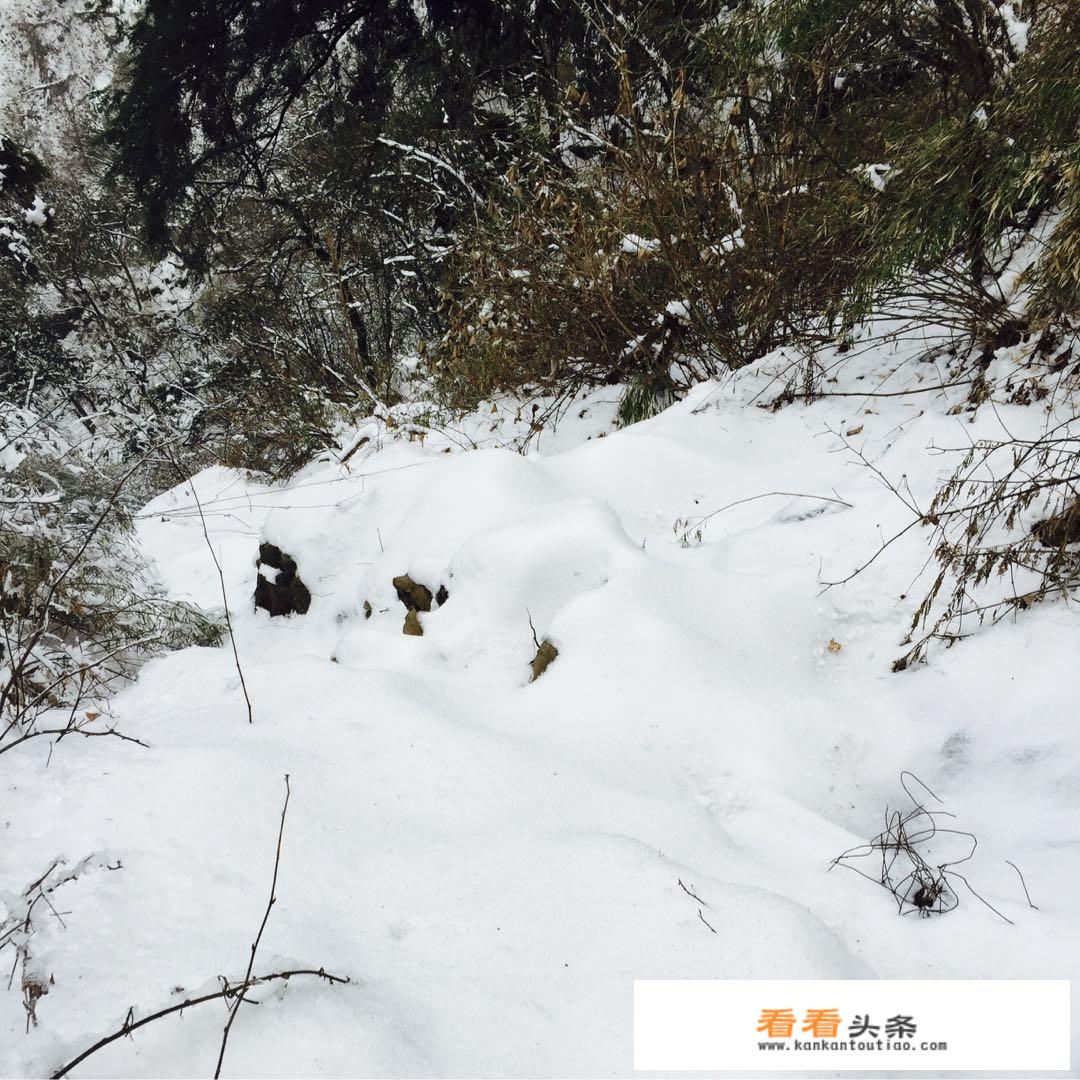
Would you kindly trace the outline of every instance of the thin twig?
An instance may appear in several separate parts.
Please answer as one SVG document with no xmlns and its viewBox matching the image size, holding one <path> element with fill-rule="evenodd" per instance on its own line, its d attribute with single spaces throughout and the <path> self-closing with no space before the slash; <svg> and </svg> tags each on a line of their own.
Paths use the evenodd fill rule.
<svg viewBox="0 0 1080 1080">
<path fill-rule="evenodd" d="M 992 905 L 973 888 L 967 878 L 954 871 L 946 870 L 942 872 L 960 879 L 972 894 L 990 910 L 1011 925 L 1015 925 L 1013 921 L 999 911 Z"/>
<path fill-rule="evenodd" d="M 209 534 L 205 516 L 198 496 L 193 478 L 189 476 L 186 479 L 192 493 L 198 512 L 204 537 L 217 571 L 223 603 L 226 623 L 234 659 L 246 705 L 249 724 L 253 723 L 253 714 L 252 705 L 239 657 L 232 624 L 226 588 L 222 569 L 218 556 L 213 547 Z M 178 463 L 174 459 L 173 464 L 177 471 L 184 475 Z"/>
<path fill-rule="evenodd" d="M 276 891 L 285 821 L 291 790 L 289 777 L 285 775 L 286 795 L 282 809 L 269 899 L 258 931 L 251 948 L 249 962 L 243 979 L 235 985 L 222 978 L 222 989 L 191 998 L 157 1011 L 138 1020 L 134 1020 L 134 1011 L 130 1008 L 122 1025 L 114 1032 L 104 1037 L 52 1074 L 54 1080 L 58 1080 L 97 1051 L 147 1024 L 196 1005 L 215 1000 L 226 1000 L 229 1004 L 229 1014 L 224 1030 L 215 1073 L 215 1080 L 219 1078 L 230 1031 L 240 1004 L 248 1000 L 246 994 L 253 987 L 277 980 L 287 980 L 295 976 L 314 976 L 335 984 L 349 984 L 350 977 L 330 974 L 322 968 L 291 969 L 258 976 L 252 974 L 257 951 L 271 911 L 276 901 Z M 30 891 L 48 876 L 50 870 Z"/>
<path fill-rule="evenodd" d="M 906 396 L 914 394 L 938 391 L 953 387 L 971 385 L 972 380 L 960 380 L 931 386 L 895 391 L 874 391 L 860 392 L 822 391 L 816 392 L 811 395 L 803 393 L 794 393 L 794 398 L 812 398 L 839 397 L 878 398 Z"/>
<path fill-rule="evenodd" d="M 1020 878 L 1025 895 L 1030 907 L 1035 910 L 1039 910 L 1038 906 L 1032 902 L 1026 884 L 1024 877 L 1018 866 L 1009 860 L 1005 860 L 1008 865 L 1012 866 Z"/>
<path fill-rule="evenodd" d="M 707 902 L 706 902 L 695 893 L 682 882 L 679 878 L 677 884 L 686 894 L 690 896 L 699 903 L 704 906 L 709 906 Z"/>
<path fill-rule="evenodd" d="M 143 747 L 149 749 L 149 744 L 135 737 L 123 734 L 114 728 L 102 730 L 87 730 L 77 725 L 69 725 L 63 728 L 53 729 L 35 729 L 7 743 L 0 747 L 0 755 L 34 738 L 54 735 L 58 736 L 57 741 L 69 734 L 77 734 L 87 738 L 96 737 L 114 737 L 126 742 L 131 742 Z"/>
<path fill-rule="evenodd" d="M 692 531 L 697 531 L 707 522 L 721 513 L 736 506 L 769 497 L 780 496 L 795 498 L 815 499 L 821 501 L 833 503 L 849 508 L 854 505 L 838 498 L 809 494 L 783 491 L 773 491 L 752 496 L 733 501 L 708 514 L 686 529 L 679 540 L 686 541 Z"/>
<path fill-rule="evenodd" d="M 255 939 L 251 946 L 249 961 L 242 985 L 246 988 L 250 983 L 257 950 L 268 921 L 272 908 L 276 901 L 276 887 L 280 863 L 282 842 L 286 816 L 291 790 L 288 773 L 285 777 L 286 795 L 282 809 L 269 899 Z M 219 1079 L 230 1032 L 241 1004 L 244 1000 L 244 994 L 240 992 L 232 1003 L 224 1029 L 214 1076 L 215 1080 Z"/>
<path fill-rule="evenodd" d="M 539 650 L 541 646 L 531 617 L 531 612 L 526 608 L 528 621 L 532 635 L 535 647 Z"/>
</svg>

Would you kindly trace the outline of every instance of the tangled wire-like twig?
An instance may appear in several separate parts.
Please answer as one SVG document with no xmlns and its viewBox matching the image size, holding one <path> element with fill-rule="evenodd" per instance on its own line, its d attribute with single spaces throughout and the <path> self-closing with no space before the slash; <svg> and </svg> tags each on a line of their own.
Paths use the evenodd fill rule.
<svg viewBox="0 0 1080 1080">
<path fill-rule="evenodd" d="M 953 883 L 961 882 L 973 896 L 1007 923 L 1014 923 L 976 891 L 965 876 L 954 868 L 971 860 L 979 843 L 975 835 L 969 831 L 939 826 L 937 818 L 955 818 L 954 814 L 944 810 L 930 810 L 910 791 L 908 779 L 918 785 L 936 802 L 942 802 L 920 779 L 909 771 L 900 773 L 900 783 L 913 806 L 906 810 L 886 808 L 884 830 L 867 843 L 849 849 L 833 859 L 830 866 L 845 866 L 889 891 L 897 902 L 899 915 L 917 913 L 923 917 L 951 912 L 959 905 L 959 898 Z M 961 857 L 934 864 L 926 857 L 932 854 L 931 845 L 935 838 L 943 835 L 961 837 L 971 843 Z M 881 861 L 876 876 L 852 864 L 857 860 L 876 857 Z M 1037 910 L 1027 893 L 1026 884 L 1016 865 L 1011 863 L 1020 875 L 1030 907 Z"/>
</svg>

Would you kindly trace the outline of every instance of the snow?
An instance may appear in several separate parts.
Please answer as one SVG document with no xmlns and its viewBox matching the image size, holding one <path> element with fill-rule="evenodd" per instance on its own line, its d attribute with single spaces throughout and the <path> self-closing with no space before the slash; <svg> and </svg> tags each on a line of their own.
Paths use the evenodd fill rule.
<svg viewBox="0 0 1080 1080">
<path fill-rule="evenodd" d="M 39 196 L 35 196 L 32 205 L 24 211 L 24 219 L 26 224 L 41 227 L 47 224 L 49 217 L 49 211 L 45 203 Z"/>
<path fill-rule="evenodd" d="M 1000 11 L 1010 42 L 1015 53 L 1020 55 L 1026 52 L 1028 44 L 1029 22 L 1021 20 L 1017 15 L 1015 6 L 1009 2 L 1001 6 Z"/>
<path fill-rule="evenodd" d="M 190 649 L 155 660 L 111 706 L 111 721 L 151 746 L 89 740 L 8 755 L 0 827 L 0 903 L 18 911 L 19 893 L 58 857 L 87 867 L 51 897 L 63 921 L 42 911 L 31 941 L 34 970 L 53 979 L 28 1033 L 19 989 L 0 994 L 0 1074 L 45 1075 L 121 1023 L 241 975 L 267 900 L 286 772 L 292 787 L 277 892 L 255 970 L 321 966 L 352 979 L 347 987 L 300 979 L 259 989 L 260 1007 L 240 1009 L 223 1075 L 623 1075 L 631 1073 L 633 978 L 1068 978 L 1080 975 L 1073 897 L 1080 886 L 1080 850 L 1073 840 L 1080 797 L 1075 613 L 1050 604 L 983 631 L 908 673 L 889 672 L 920 592 L 930 530 L 913 529 L 846 585 L 832 588 L 908 521 L 906 509 L 853 450 L 926 504 L 954 457 L 928 450 L 1043 424 L 1042 408 L 1007 405 L 948 415 L 965 397 L 909 346 L 854 349 L 825 388 L 848 394 L 772 411 L 757 407 L 783 390 L 793 358 L 779 352 L 730 380 L 703 384 L 654 419 L 616 431 L 612 387 L 586 394 L 535 440 L 528 407 L 502 399 L 447 430 L 370 422 L 341 441 L 370 440 L 343 466 L 331 455 L 277 486 L 214 467 L 186 483 L 154 500 L 139 519 L 139 540 L 173 595 L 220 607 L 221 587 L 202 529 L 218 554 L 255 723 L 249 725 L 231 648 Z M 887 893 L 829 861 L 880 831 L 884 808 L 907 805 L 898 774 L 911 769 L 980 841 L 964 876 L 1013 926 L 962 890 L 957 911 L 934 919 L 901 918 Z M 74 1076 L 210 1075 L 225 1011 L 211 1003 L 141 1029 L 86 1061 Z M 273 619 L 250 605 L 260 538 L 286 549 L 314 597 L 307 615 Z M 422 618 L 423 637 L 405 636 L 392 578 L 404 572 L 450 597 Z M 558 647 L 558 659 L 532 684 L 533 631 Z M 1030 910 L 1009 859 L 1021 867 L 1038 911 Z"/>
<path fill-rule="evenodd" d="M 894 169 L 892 165 L 885 163 L 877 163 L 864 166 L 863 169 L 870 184 L 879 192 L 884 191 L 888 178 L 889 173 Z"/>
<path fill-rule="evenodd" d="M 703 262 L 711 257 L 727 254 L 744 246 L 745 241 L 741 227 L 730 235 L 725 237 L 717 244 L 710 245 L 702 252 Z"/>
<path fill-rule="evenodd" d="M 649 254 L 659 249 L 661 242 L 654 238 L 645 238 L 633 233 L 629 233 L 623 236 L 621 243 L 621 251 L 626 254 L 638 255 Z"/>
</svg>

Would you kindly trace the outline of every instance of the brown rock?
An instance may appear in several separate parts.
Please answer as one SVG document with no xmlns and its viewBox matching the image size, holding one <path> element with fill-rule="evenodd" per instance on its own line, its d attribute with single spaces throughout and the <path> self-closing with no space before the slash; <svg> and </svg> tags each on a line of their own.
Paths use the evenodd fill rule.
<svg viewBox="0 0 1080 1080">
<path fill-rule="evenodd" d="M 549 639 L 545 639 L 539 646 L 536 654 L 531 663 L 532 674 L 530 682 L 535 681 L 558 656 L 558 650 Z"/>
<path fill-rule="evenodd" d="M 391 580 L 400 601 L 412 612 L 427 612 L 431 610 L 432 602 L 432 594 L 430 589 L 423 585 L 413 581 L 408 575 L 401 575 Z"/>
</svg>

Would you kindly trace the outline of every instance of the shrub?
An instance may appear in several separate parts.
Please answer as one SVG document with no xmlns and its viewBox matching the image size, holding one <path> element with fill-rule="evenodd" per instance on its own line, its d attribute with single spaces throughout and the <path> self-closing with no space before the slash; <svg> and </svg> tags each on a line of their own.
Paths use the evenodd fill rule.
<svg viewBox="0 0 1080 1080">
<path fill-rule="evenodd" d="M 132 502 L 123 489 L 133 473 L 83 459 L 71 452 L 64 453 L 37 430 L 31 448 L 26 437 L 4 440 L 10 458 L 22 458 L 0 475 L 0 495 L 6 507 L 0 526 L 0 742 L 29 733 L 42 715 L 52 709 L 75 710 L 115 690 L 143 660 L 161 650 L 219 641 L 219 623 L 190 605 L 168 599 L 155 584 L 131 537 Z"/>
<path fill-rule="evenodd" d="M 956 643 L 988 620 L 994 622 L 1050 597 L 1066 597 L 1080 587 L 1080 502 L 1077 485 L 1080 463 L 1080 419 L 1071 415 L 1034 439 L 981 440 L 972 445 L 935 497 L 924 520 L 934 528 L 934 555 L 938 568 L 929 590 L 913 616 L 908 651 L 893 664 L 896 671 L 925 659 L 932 642 Z"/>
</svg>

